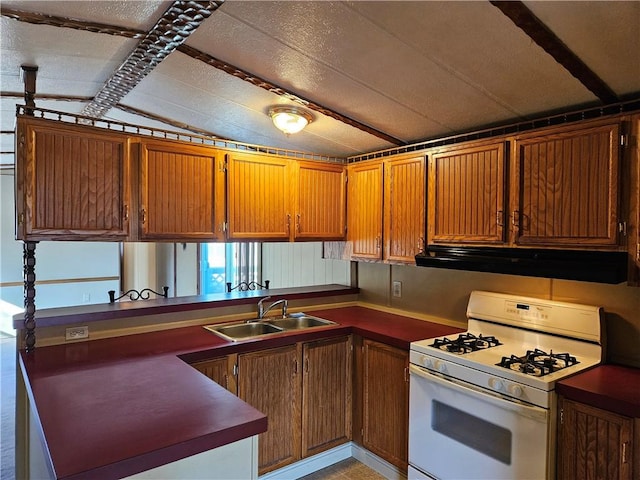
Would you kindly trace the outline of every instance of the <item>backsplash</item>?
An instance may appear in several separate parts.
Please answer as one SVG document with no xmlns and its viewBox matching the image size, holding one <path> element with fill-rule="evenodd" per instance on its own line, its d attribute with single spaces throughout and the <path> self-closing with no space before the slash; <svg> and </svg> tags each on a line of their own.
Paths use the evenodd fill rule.
<svg viewBox="0 0 640 480">
<path fill-rule="evenodd" d="M 464 321 L 469 294 L 473 290 L 483 290 L 585 304 L 602 306 L 605 310 L 607 362 L 640 367 L 640 288 L 623 285 L 614 285 L 477 272 L 471 272 L 410 266 L 359 262 L 358 267 L 358 284 L 362 301 L 454 321 Z M 394 281 L 402 281 L 402 297 L 392 296 L 392 285 Z"/>
</svg>

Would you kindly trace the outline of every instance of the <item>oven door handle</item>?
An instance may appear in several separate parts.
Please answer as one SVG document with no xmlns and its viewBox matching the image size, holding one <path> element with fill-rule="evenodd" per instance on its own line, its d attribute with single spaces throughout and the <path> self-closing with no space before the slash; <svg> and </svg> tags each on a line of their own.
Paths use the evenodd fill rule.
<svg viewBox="0 0 640 480">
<path fill-rule="evenodd" d="M 502 408 L 506 408 L 520 415 L 540 421 L 546 421 L 548 412 L 542 408 L 527 404 L 516 399 L 513 399 L 468 383 L 459 381 L 453 378 L 444 376 L 438 373 L 430 371 L 410 363 L 410 374 L 416 375 L 443 387 L 452 389 L 464 394 L 480 396 L 484 401 L 498 406 Z"/>
</svg>

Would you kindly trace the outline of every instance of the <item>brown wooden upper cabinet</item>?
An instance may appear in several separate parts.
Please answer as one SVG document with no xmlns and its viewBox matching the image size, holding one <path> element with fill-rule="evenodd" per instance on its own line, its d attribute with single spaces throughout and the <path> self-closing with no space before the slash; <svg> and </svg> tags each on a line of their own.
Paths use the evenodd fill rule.
<svg viewBox="0 0 640 480">
<path fill-rule="evenodd" d="M 429 243 L 469 243 L 492 244 L 505 242 L 504 224 L 507 213 L 504 206 L 505 198 L 506 162 L 504 141 L 480 145 L 448 148 L 433 154 L 429 162 L 428 192 L 429 190 L 428 237 Z"/>
<path fill-rule="evenodd" d="M 352 256 L 356 258 L 377 260 L 382 259 L 383 183 L 383 163 L 379 160 L 353 163 L 347 167 L 348 182 L 347 187 L 347 239 L 351 244 Z"/>
<path fill-rule="evenodd" d="M 227 239 L 232 240 L 277 240 L 288 241 L 292 234 L 293 224 L 292 212 L 293 212 L 291 177 L 292 170 L 291 161 L 286 159 L 234 152 L 226 154 L 227 182 Z"/>
<path fill-rule="evenodd" d="M 28 117 L 19 117 L 17 121 L 16 141 L 17 151 L 16 174 L 16 200 L 17 226 L 16 237 L 21 240 L 67 239 L 72 240 L 125 240 L 129 234 L 129 170 L 129 142 L 126 136 L 112 131 L 84 126 L 77 126 Z"/>
<path fill-rule="evenodd" d="M 295 225 L 293 235 L 295 240 L 340 240 L 345 238 L 346 222 L 346 172 L 343 165 L 317 162 L 297 161 L 295 165 L 296 192 Z"/>
<path fill-rule="evenodd" d="M 581 247 L 614 247 L 618 246 L 619 204 L 619 154 L 620 132 L 619 122 L 607 123 L 598 122 L 590 126 L 566 127 L 516 137 L 513 147 L 514 159 L 511 204 L 511 224 L 514 243 L 520 245 L 535 245 Z"/>
<path fill-rule="evenodd" d="M 141 144 L 140 177 L 139 237 L 144 240 L 156 239 L 163 240 L 223 240 L 225 205 L 223 154 L 215 149 L 165 141 L 150 141 L 143 140 Z"/>
<path fill-rule="evenodd" d="M 351 243 L 353 257 L 394 262 L 414 263 L 416 254 L 422 251 L 425 245 L 425 155 L 413 155 L 411 156 L 399 156 L 387 159 L 356 163 L 348 166 L 348 211 L 347 215 L 348 223 L 347 238 Z"/>
<path fill-rule="evenodd" d="M 586 125 L 558 127 L 510 137 L 511 149 L 505 140 L 461 145 L 434 152 L 429 162 L 428 244 L 485 244 L 518 246 L 572 248 L 618 248 L 619 212 L 619 152 L 620 132 L 619 123 L 598 121 Z"/>
</svg>

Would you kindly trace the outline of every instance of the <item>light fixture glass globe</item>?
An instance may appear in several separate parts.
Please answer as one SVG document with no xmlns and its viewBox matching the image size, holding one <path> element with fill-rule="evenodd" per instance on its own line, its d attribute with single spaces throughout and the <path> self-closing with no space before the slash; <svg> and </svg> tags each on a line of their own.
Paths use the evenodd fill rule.
<svg viewBox="0 0 640 480">
<path fill-rule="evenodd" d="M 312 120 L 312 116 L 308 113 L 296 107 L 274 107 L 269 110 L 269 113 L 275 126 L 287 135 L 297 133 L 304 129 Z"/>
</svg>

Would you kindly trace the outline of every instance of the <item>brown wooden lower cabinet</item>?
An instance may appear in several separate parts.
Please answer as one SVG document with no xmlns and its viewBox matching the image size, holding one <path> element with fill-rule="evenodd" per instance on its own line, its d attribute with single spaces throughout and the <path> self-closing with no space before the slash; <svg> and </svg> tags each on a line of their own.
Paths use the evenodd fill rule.
<svg viewBox="0 0 640 480">
<path fill-rule="evenodd" d="M 236 394 L 242 399 L 268 416 L 268 430 L 259 436 L 259 475 L 268 472 L 352 440 L 405 472 L 408 464 L 408 408 L 409 396 L 408 367 L 408 351 L 360 337 L 342 336 L 218 358 L 197 363 L 192 366 Z"/>
<path fill-rule="evenodd" d="M 235 354 L 225 356 L 199 362 L 190 365 L 195 368 L 208 377 L 231 392 L 237 395 L 237 385 L 235 373 L 235 367 L 237 360 L 237 355 Z"/>
<path fill-rule="evenodd" d="M 409 355 L 407 351 L 368 339 L 358 340 L 359 346 L 356 350 L 356 374 L 359 378 L 356 385 L 357 397 L 355 409 L 356 413 L 355 425 L 360 427 L 360 434 L 355 439 L 367 449 L 404 471 L 406 471 L 408 464 L 408 418 L 409 396 L 408 367 Z"/>
<path fill-rule="evenodd" d="M 559 417 L 558 421 L 557 476 L 559 480 L 587 479 L 628 480 L 639 477 L 640 472 L 633 472 L 633 463 L 634 447 L 633 443 L 634 419 L 570 400 L 560 396 L 558 404 Z M 636 420 L 636 425 L 640 425 L 640 421 Z"/>
<path fill-rule="evenodd" d="M 304 367 L 302 396 L 302 456 L 307 457 L 351 440 L 351 407 L 352 349 L 351 337 L 340 337 L 307 343 L 303 344 L 303 363 Z"/>
<path fill-rule="evenodd" d="M 260 474 L 273 470 L 294 462 L 301 458 L 301 445 L 300 438 L 301 426 L 300 403 L 301 395 L 300 344 L 281 347 L 238 355 L 238 397 L 266 415 L 268 419 L 268 430 L 259 436 L 259 460 L 258 469 Z"/>
</svg>

